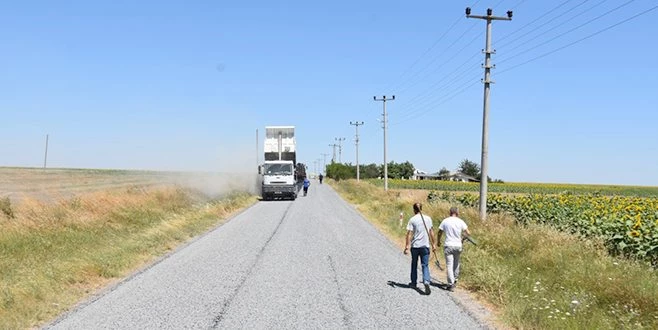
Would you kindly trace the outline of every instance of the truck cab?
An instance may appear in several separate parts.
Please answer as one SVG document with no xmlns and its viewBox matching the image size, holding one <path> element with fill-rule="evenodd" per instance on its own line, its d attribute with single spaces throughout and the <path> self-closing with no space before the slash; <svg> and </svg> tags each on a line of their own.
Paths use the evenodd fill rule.
<svg viewBox="0 0 658 330">
<path fill-rule="evenodd" d="M 263 180 L 262 181 L 262 196 L 264 200 L 268 200 L 276 198 L 290 198 L 295 199 L 297 196 L 297 187 L 295 173 L 295 168 L 293 162 L 284 160 L 280 161 L 267 161 L 263 164 L 262 169 Z"/>
</svg>

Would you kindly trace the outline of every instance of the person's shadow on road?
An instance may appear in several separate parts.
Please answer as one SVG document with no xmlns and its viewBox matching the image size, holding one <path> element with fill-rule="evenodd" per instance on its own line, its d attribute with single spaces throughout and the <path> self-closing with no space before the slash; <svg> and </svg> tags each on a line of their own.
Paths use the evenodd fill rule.
<svg viewBox="0 0 658 330">
<path fill-rule="evenodd" d="M 412 286 L 409 284 L 400 283 L 393 281 L 388 281 L 387 284 L 392 287 L 395 288 L 400 288 L 413 289 L 417 292 L 422 295 L 428 295 L 428 293 L 427 293 L 416 286 Z"/>
<path fill-rule="evenodd" d="M 430 286 L 436 287 L 441 289 L 444 290 L 449 290 L 450 286 L 447 283 L 437 282 L 432 281 L 430 284 Z"/>
</svg>

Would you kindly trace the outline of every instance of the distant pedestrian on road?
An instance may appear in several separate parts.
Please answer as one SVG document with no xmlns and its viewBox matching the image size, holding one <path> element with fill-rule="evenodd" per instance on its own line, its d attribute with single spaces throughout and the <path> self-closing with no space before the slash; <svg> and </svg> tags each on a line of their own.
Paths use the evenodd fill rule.
<svg viewBox="0 0 658 330">
<path fill-rule="evenodd" d="M 306 177 L 304 177 L 303 186 L 304 196 L 306 196 L 308 191 L 308 189 L 310 185 L 310 180 Z"/>
<path fill-rule="evenodd" d="M 457 283 L 460 270 L 460 257 L 462 250 L 463 233 L 465 233 L 465 237 L 471 236 L 466 224 L 463 220 L 459 218 L 459 211 L 457 207 L 450 207 L 450 216 L 444 219 L 440 224 L 437 236 L 437 245 L 440 244 L 442 235 L 445 231 L 446 236 L 444 244 L 444 253 L 446 260 L 446 265 L 448 289 L 449 291 L 453 291 Z"/>
<path fill-rule="evenodd" d="M 321 185 L 324 177 L 322 174 L 319 174 L 319 182 Z"/>
<path fill-rule="evenodd" d="M 432 221 L 431 217 L 422 214 L 422 204 L 414 202 L 413 206 L 414 216 L 410 218 L 407 227 L 406 242 L 404 254 L 408 254 L 411 247 L 411 257 L 412 255 L 411 268 L 411 281 L 410 286 L 416 289 L 417 281 L 417 272 L 418 258 L 420 258 L 422 267 L 423 277 L 423 282 L 426 294 L 430 294 L 430 281 L 431 281 L 429 269 L 430 249 L 435 250 L 434 244 L 431 241 L 433 237 Z"/>
</svg>

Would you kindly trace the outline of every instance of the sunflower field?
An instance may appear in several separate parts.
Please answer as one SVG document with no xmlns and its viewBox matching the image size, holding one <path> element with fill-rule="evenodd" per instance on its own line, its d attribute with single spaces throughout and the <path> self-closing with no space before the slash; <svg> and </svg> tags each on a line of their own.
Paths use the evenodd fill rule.
<svg viewBox="0 0 658 330">
<path fill-rule="evenodd" d="M 538 223 L 553 226 L 561 230 L 585 237 L 595 237 L 604 239 L 607 248 L 612 253 L 650 262 L 654 267 L 658 266 L 658 197 L 618 196 L 607 196 L 599 194 L 578 195 L 567 192 L 558 194 L 527 194 L 523 195 L 507 194 L 489 194 L 487 200 L 487 209 L 491 212 L 506 212 L 512 214 L 520 224 Z M 476 208 L 480 197 L 475 194 L 431 191 L 428 196 L 428 200 L 443 200 Z"/>
<path fill-rule="evenodd" d="M 492 182 L 488 184 L 488 191 L 494 193 L 531 194 L 558 194 L 562 193 L 581 194 L 593 194 L 609 196 L 623 196 L 654 197 L 658 198 L 658 187 L 638 186 L 602 185 L 566 184 L 542 183 L 519 183 L 515 182 L 507 183 L 496 183 Z M 411 180 L 389 179 L 389 187 L 393 189 L 415 189 L 466 192 L 470 191 L 475 192 L 479 191 L 479 182 L 465 182 L 433 180 Z M 379 179 L 368 179 L 368 181 L 376 185 L 383 186 L 383 180 Z"/>
</svg>

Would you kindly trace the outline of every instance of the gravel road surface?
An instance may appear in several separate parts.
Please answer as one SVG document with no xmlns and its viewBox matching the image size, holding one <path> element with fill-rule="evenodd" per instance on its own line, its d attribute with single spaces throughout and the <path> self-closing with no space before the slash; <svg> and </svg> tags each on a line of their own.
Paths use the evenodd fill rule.
<svg viewBox="0 0 658 330">
<path fill-rule="evenodd" d="M 276 201 L 260 202 L 203 237 L 74 310 L 46 327 L 58 329 L 179 329 L 183 328 L 220 329 L 247 328 L 252 329 L 281 328 L 417 328 L 472 329 L 483 327 L 453 301 L 448 292 L 433 286 L 430 296 L 404 286 L 409 280 L 409 257 L 405 255 L 366 221 L 328 186 L 313 181 L 307 197 L 301 196 L 295 201 Z M 431 274 L 436 278 L 443 278 L 444 274 Z"/>
</svg>

